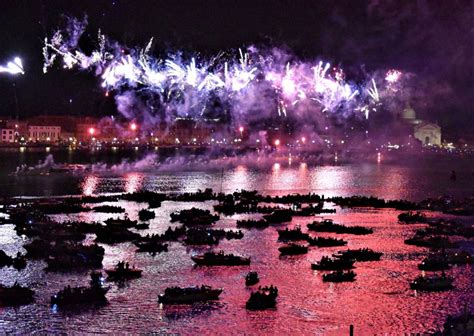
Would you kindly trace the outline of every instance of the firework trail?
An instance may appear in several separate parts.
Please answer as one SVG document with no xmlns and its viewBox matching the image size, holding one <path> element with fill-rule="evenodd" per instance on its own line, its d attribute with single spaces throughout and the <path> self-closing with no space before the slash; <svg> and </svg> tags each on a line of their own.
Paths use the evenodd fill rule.
<svg viewBox="0 0 474 336">
<path fill-rule="evenodd" d="M 239 49 L 236 57 L 226 57 L 222 53 L 208 60 L 195 56 L 185 60 L 178 51 L 163 58 L 153 57 L 150 52 L 153 42 L 152 38 L 144 48 L 126 48 L 108 39 L 99 31 L 95 50 L 86 54 L 79 46 L 79 40 L 88 25 L 86 20 L 70 19 L 66 29 L 56 31 L 51 38 L 45 38 L 43 50 L 45 72 L 59 61 L 65 69 L 79 69 L 92 72 L 101 79 L 105 94 L 114 93 L 119 112 L 127 117 L 136 118 L 138 113 L 150 115 L 149 120 L 168 121 L 176 117 L 206 118 L 212 112 L 210 106 L 219 105 L 224 112 L 230 114 L 231 123 L 244 124 L 254 123 L 273 116 L 299 118 L 314 123 L 323 113 L 336 116 L 360 115 L 363 110 L 367 119 L 370 104 L 380 104 L 381 96 L 374 78 L 358 84 L 347 79 L 343 70 L 321 60 L 310 62 L 299 61 L 278 49 L 263 50 L 253 47 L 243 50 Z M 387 87 L 402 75 L 394 72 L 386 77 Z"/>
<path fill-rule="evenodd" d="M 15 75 L 18 74 L 24 74 L 24 70 L 21 59 L 19 57 L 15 57 L 12 61 L 8 62 L 6 66 L 0 66 L 0 73 L 4 72 L 7 73 Z"/>
</svg>

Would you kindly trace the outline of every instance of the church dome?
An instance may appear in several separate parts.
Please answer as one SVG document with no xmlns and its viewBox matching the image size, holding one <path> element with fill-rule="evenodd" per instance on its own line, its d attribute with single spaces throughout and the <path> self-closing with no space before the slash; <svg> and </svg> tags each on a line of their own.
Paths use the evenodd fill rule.
<svg viewBox="0 0 474 336">
<path fill-rule="evenodd" d="M 406 120 L 410 120 L 411 121 L 416 119 L 416 115 L 415 111 L 412 107 L 408 106 L 403 110 L 402 117 L 402 118 Z"/>
</svg>

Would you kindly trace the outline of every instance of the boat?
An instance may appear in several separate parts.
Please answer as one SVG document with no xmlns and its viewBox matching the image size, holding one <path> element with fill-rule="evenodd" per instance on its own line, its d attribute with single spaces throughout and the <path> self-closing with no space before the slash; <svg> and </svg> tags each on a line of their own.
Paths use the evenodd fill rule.
<svg viewBox="0 0 474 336">
<path fill-rule="evenodd" d="M 437 254 L 435 255 L 431 255 L 424 258 L 422 262 L 418 265 L 418 269 L 428 271 L 440 271 L 449 269 L 450 267 L 448 260 L 445 255 Z"/>
<path fill-rule="evenodd" d="M 326 247 L 343 246 L 347 245 L 347 241 L 342 240 L 344 239 L 339 239 L 328 237 L 330 238 L 320 237 L 315 238 L 311 237 L 307 237 L 307 241 L 311 246 Z"/>
<path fill-rule="evenodd" d="M 340 259 L 360 261 L 375 261 L 380 260 L 380 259 L 383 254 L 382 252 L 377 252 L 367 248 L 363 248 L 359 249 L 349 249 L 344 251 L 340 251 L 332 256 Z"/>
<path fill-rule="evenodd" d="M 453 278 L 447 276 L 443 273 L 441 276 L 435 275 L 430 277 L 422 276 L 422 275 L 415 278 L 410 284 L 410 288 L 415 290 L 428 291 L 443 291 L 448 290 L 453 288 Z"/>
<path fill-rule="evenodd" d="M 463 336 L 474 335 L 474 316 L 473 312 L 469 311 L 467 303 L 465 303 L 464 307 L 463 312 L 458 315 L 448 315 L 448 316 L 443 326 L 443 332 L 432 334 L 435 336 L 443 336 L 447 335 L 451 336 L 458 335 Z"/>
<path fill-rule="evenodd" d="M 278 250 L 280 251 L 280 255 L 293 255 L 306 254 L 308 251 L 308 247 L 306 246 L 292 243 L 287 245 L 279 247 Z"/>
<path fill-rule="evenodd" d="M 0 285 L 0 306 L 3 307 L 8 306 L 12 306 L 25 305 L 34 302 L 34 296 L 35 292 L 29 288 L 20 286 L 17 282 L 11 287 L 7 287 L 3 285 Z"/>
<path fill-rule="evenodd" d="M 308 230 L 320 232 L 331 232 L 339 234 L 345 234 L 364 235 L 373 233 L 373 229 L 360 226 L 347 226 L 339 224 L 335 224 L 331 219 L 325 219 L 319 222 L 315 221 L 307 225 Z"/>
<path fill-rule="evenodd" d="M 79 164 L 54 164 L 49 170 L 50 173 L 85 173 L 90 171 L 91 169 L 89 165 Z"/>
<path fill-rule="evenodd" d="M 293 229 L 290 229 L 286 228 L 283 230 L 277 230 L 279 237 L 278 239 L 281 241 L 298 240 L 306 240 L 310 237 L 309 236 L 308 234 L 301 231 L 301 227 L 298 226 Z"/>
<path fill-rule="evenodd" d="M 135 268 L 134 267 L 130 268 L 128 262 L 126 263 L 123 261 L 119 261 L 121 262 L 118 262 L 114 269 L 109 269 L 104 271 L 107 273 L 109 281 L 110 280 L 124 280 L 137 278 L 141 277 L 142 271 L 142 270 Z"/>
<path fill-rule="evenodd" d="M 139 223 L 136 221 L 132 221 L 127 217 L 123 219 L 117 218 L 110 218 L 104 221 L 105 224 L 107 224 L 107 226 L 115 226 L 125 228 L 131 228 L 137 225 Z"/>
<path fill-rule="evenodd" d="M 248 273 L 245 278 L 245 285 L 247 286 L 251 286 L 257 284 L 260 280 L 257 272 L 256 271 L 252 271 Z"/>
<path fill-rule="evenodd" d="M 186 233 L 186 237 L 184 241 L 187 245 L 217 245 L 219 242 L 219 238 L 215 235 L 213 231 L 193 229 L 189 229 Z"/>
<path fill-rule="evenodd" d="M 185 209 L 178 212 L 171 213 L 170 218 L 171 216 L 171 222 L 175 222 L 178 221 L 182 223 L 186 226 L 206 225 L 210 225 L 214 223 L 219 220 L 219 216 L 211 214 L 210 210 L 205 210 L 194 207 L 190 209 Z"/>
<path fill-rule="evenodd" d="M 107 213 L 124 213 L 125 211 L 125 209 L 119 206 L 104 205 L 98 206 L 97 206 L 91 209 L 96 212 Z"/>
<path fill-rule="evenodd" d="M 353 271 L 349 271 L 345 272 L 341 270 L 339 270 L 326 274 L 324 274 L 322 278 L 324 282 L 351 282 L 355 280 L 356 275 Z"/>
<path fill-rule="evenodd" d="M 167 252 L 168 250 L 168 244 L 164 243 L 159 243 L 161 242 L 150 240 L 152 241 L 140 242 L 135 243 L 135 244 L 138 248 L 137 252 L 143 252 L 154 253 Z"/>
<path fill-rule="evenodd" d="M 223 289 L 214 289 L 209 286 L 204 286 L 199 287 L 188 287 L 184 288 L 176 287 L 170 287 L 166 288 L 164 294 L 160 294 L 158 297 L 158 302 L 165 304 L 190 304 L 196 302 L 200 302 L 214 300 L 218 300 L 221 293 L 222 293 Z"/>
<path fill-rule="evenodd" d="M 222 265 L 229 266 L 246 265 L 250 265 L 250 258 L 247 258 L 230 254 L 226 254 L 222 251 L 218 252 L 220 253 L 207 252 L 202 255 L 194 256 L 190 258 L 198 265 L 215 266 Z"/>
<path fill-rule="evenodd" d="M 13 261 L 13 258 L 12 258 L 6 254 L 3 250 L 0 250 L 0 268 L 3 267 L 12 265 Z"/>
<path fill-rule="evenodd" d="M 276 300 L 278 296 L 278 291 L 277 287 L 270 286 L 270 287 L 259 288 L 258 291 L 251 293 L 250 297 L 246 303 L 246 308 L 250 310 L 263 310 L 276 307 Z"/>
<path fill-rule="evenodd" d="M 420 212 L 414 212 L 410 211 L 408 212 L 402 213 L 398 215 L 398 218 L 399 222 L 409 224 L 421 223 L 425 223 L 427 221 L 427 217 L 423 214 Z"/>
<path fill-rule="evenodd" d="M 279 209 L 274 211 L 270 214 L 264 215 L 263 218 L 270 223 L 278 223 L 289 222 L 292 220 L 292 216 L 293 214 L 292 210 L 286 209 Z"/>
<path fill-rule="evenodd" d="M 352 269 L 354 264 L 354 260 L 340 259 L 332 259 L 324 255 L 318 263 L 312 263 L 310 267 L 314 270 L 333 270 Z"/>
<path fill-rule="evenodd" d="M 449 263 L 452 264 L 456 265 L 471 264 L 472 262 L 472 257 L 470 253 L 466 251 L 459 251 L 461 252 L 456 252 L 449 255 L 448 256 Z"/>
<path fill-rule="evenodd" d="M 91 283 L 89 287 L 78 287 L 72 288 L 68 286 L 51 297 L 51 304 L 61 306 L 77 305 L 86 304 L 99 304 L 107 302 L 106 294 L 110 287 L 102 287 L 100 277 L 101 279 L 101 273 L 91 273 Z"/>
<path fill-rule="evenodd" d="M 135 227 L 135 229 L 139 230 L 143 230 L 148 229 L 150 225 L 146 223 L 139 223 L 141 224 L 137 224 Z"/>
<path fill-rule="evenodd" d="M 141 209 L 138 213 L 139 218 L 141 221 L 145 221 L 150 220 L 155 218 L 155 216 L 156 216 L 154 211 L 152 211 L 145 209 Z"/>
<path fill-rule="evenodd" d="M 268 227 L 269 225 L 269 223 L 264 219 L 258 220 L 254 220 L 250 219 L 248 220 L 238 220 L 236 224 L 238 226 L 236 227 L 251 228 L 264 229 Z"/>
<path fill-rule="evenodd" d="M 25 268 L 27 264 L 27 261 L 25 255 L 21 255 L 21 254 L 22 253 L 18 252 L 16 257 L 14 258 L 12 258 L 12 266 L 17 270 L 21 270 Z"/>
<path fill-rule="evenodd" d="M 413 237 L 405 240 L 405 244 L 410 245 L 414 245 L 420 247 L 426 247 L 436 249 L 442 249 L 455 248 L 458 246 L 457 243 L 449 241 L 449 238 L 442 236 L 438 236 L 424 237 L 417 235 Z"/>
</svg>

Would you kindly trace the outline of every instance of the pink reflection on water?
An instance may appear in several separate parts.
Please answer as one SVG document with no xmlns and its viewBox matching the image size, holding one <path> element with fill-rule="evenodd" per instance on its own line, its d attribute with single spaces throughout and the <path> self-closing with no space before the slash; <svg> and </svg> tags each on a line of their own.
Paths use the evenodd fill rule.
<svg viewBox="0 0 474 336">
<path fill-rule="evenodd" d="M 225 179 L 226 190 L 245 189 L 251 189 L 251 185 L 250 180 L 251 177 L 247 167 L 242 165 L 238 165 Z"/>
<path fill-rule="evenodd" d="M 280 163 L 276 163 L 272 166 L 272 170 L 266 185 L 267 190 L 282 190 L 284 189 L 290 192 L 308 192 L 310 187 L 308 169 L 306 164 L 302 163 L 297 170 L 296 167 L 283 167 Z"/>
<path fill-rule="evenodd" d="M 93 195 L 96 191 L 99 183 L 99 178 L 96 176 L 92 175 L 88 175 L 82 183 L 81 186 L 82 190 L 82 194 L 85 196 L 89 196 Z"/>
<path fill-rule="evenodd" d="M 130 173 L 125 176 L 125 192 L 129 193 L 133 193 L 138 191 L 142 187 L 144 178 L 144 175 L 141 173 Z"/>
<path fill-rule="evenodd" d="M 311 189 L 324 194 L 335 194 L 335 190 L 346 189 L 345 186 L 350 186 L 353 182 L 353 177 L 349 174 L 347 170 L 339 169 L 332 167 L 329 169 L 325 169 L 323 166 L 321 169 L 317 169 L 312 172 L 311 181 Z"/>
</svg>

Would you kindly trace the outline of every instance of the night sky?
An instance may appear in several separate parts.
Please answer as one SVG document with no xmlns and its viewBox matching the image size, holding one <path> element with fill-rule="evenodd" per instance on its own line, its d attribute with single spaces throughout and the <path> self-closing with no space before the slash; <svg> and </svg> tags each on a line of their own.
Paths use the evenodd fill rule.
<svg viewBox="0 0 474 336">
<path fill-rule="evenodd" d="M 474 1 L 461 0 L 439 1 L 333 1 L 299 0 L 266 1 L 196 0 L 164 1 L 115 0 L 67 1 L 61 0 L 1 0 L 0 5 L 0 65 L 18 55 L 23 59 L 26 75 L 16 77 L 0 74 L 0 116 L 15 115 L 13 84 L 16 85 L 21 116 L 40 114 L 104 115 L 114 113 L 114 98 L 105 98 L 97 79 L 90 74 L 56 69 L 44 75 L 42 71 L 42 40 L 49 35 L 65 20 L 64 16 L 89 17 L 88 34 L 95 36 L 99 27 L 109 37 L 131 46 L 144 46 L 151 36 L 155 38 L 154 53 L 180 49 L 199 52 L 205 55 L 251 45 L 283 47 L 293 51 L 299 58 L 310 59 L 321 57 L 356 73 L 361 69 L 372 71 L 382 68 L 396 68 L 416 74 L 420 83 L 421 99 L 415 107 L 421 116 L 440 123 L 444 130 L 455 137 L 465 130 L 472 131 L 474 100 Z"/>
</svg>

